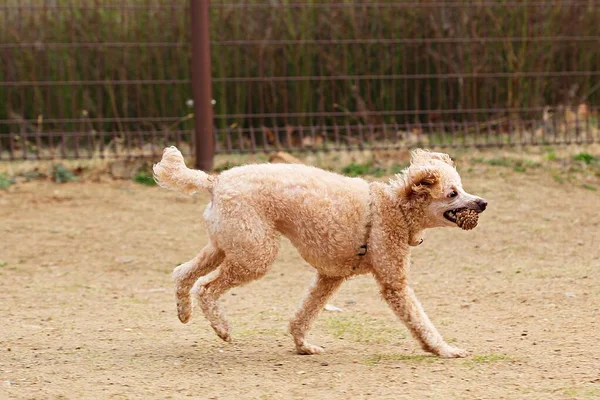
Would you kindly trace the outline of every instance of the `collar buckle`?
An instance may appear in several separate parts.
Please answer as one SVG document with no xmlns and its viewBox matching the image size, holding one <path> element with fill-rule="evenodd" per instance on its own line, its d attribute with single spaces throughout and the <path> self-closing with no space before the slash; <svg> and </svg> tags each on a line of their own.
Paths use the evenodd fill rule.
<svg viewBox="0 0 600 400">
<path fill-rule="evenodd" d="M 367 253 L 368 248 L 366 244 L 361 246 L 360 246 L 358 251 L 357 254 L 359 256 L 365 256 Z"/>
</svg>

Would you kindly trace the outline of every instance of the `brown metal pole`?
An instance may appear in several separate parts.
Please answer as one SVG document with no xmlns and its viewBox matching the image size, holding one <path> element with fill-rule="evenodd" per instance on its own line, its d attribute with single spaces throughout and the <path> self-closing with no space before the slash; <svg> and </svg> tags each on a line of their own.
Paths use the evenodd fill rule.
<svg viewBox="0 0 600 400">
<path fill-rule="evenodd" d="M 209 0 L 191 0 L 191 15 L 192 67 L 191 76 L 194 105 L 195 155 L 195 168 L 208 171 L 213 169 L 214 148 L 213 125 L 212 85 L 209 19 Z"/>
</svg>

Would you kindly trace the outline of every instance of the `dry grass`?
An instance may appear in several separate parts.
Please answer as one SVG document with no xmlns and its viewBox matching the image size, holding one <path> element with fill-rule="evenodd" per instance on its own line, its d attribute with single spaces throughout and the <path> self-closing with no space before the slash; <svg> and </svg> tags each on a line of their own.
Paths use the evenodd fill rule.
<svg viewBox="0 0 600 400">
<path fill-rule="evenodd" d="M 213 66 L 216 124 L 219 129 L 269 126 L 386 124 L 408 124 L 435 122 L 455 122 L 459 141 L 481 127 L 474 122 L 500 120 L 494 134 L 523 122 L 533 136 L 544 120 L 541 107 L 596 105 L 600 98 L 595 71 L 599 70 L 599 49 L 594 40 L 600 8 L 590 4 L 533 6 L 526 2 L 519 6 L 489 5 L 465 4 L 430 7 L 430 1 L 404 8 L 399 2 L 371 2 L 339 1 L 337 7 L 324 6 L 323 2 L 308 2 L 292 8 L 287 0 L 273 2 L 274 7 L 254 6 L 264 1 L 251 0 L 246 8 L 227 0 L 211 1 L 211 32 L 213 42 Z M 2 11 L 5 23 L 0 31 L 0 42 L 33 45 L 8 48 L 0 54 L 0 80 L 46 81 L 57 82 L 92 80 L 99 84 L 0 87 L 0 121 L 0 132 L 8 148 L 7 133 L 19 138 L 61 131 L 58 137 L 43 139 L 42 147 L 56 147 L 60 143 L 72 150 L 76 139 L 69 135 L 73 132 L 86 132 L 102 147 L 129 131 L 132 148 L 141 147 L 140 140 L 181 137 L 186 142 L 193 127 L 190 105 L 190 21 L 187 3 L 160 4 L 154 0 L 127 0 L 124 4 L 126 11 L 100 0 L 98 8 L 10 8 Z M 513 108 L 534 107 L 532 112 L 469 113 L 458 111 L 491 107 Z M 246 77 L 285 77 L 298 77 L 294 81 L 243 81 Z M 134 79 L 145 81 L 176 80 L 172 83 L 120 84 L 112 82 Z M 101 43 L 84 47 L 50 46 L 54 43 Z M 431 141 L 444 144 L 450 133 L 447 129 Z M 268 118 L 253 118 L 242 114 L 278 114 Z M 25 146 L 31 151 L 41 150 L 35 140 Z M 105 42 L 126 43 L 127 47 L 101 45 Z M 78 119 L 73 122 L 49 122 L 56 118 Z M 232 40 L 252 40 L 261 42 L 232 44 Z M 47 5 L 43 0 L 33 0 L 31 5 Z M 457 110 L 451 114 L 440 114 L 438 110 Z M 135 121 L 123 121 L 124 117 L 142 118 Z M 317 113 L 335 113 L 335 116 L 317 116 Z M 332 79 L 314 79 L 310 76 L 326 76 Z M 392 76 L 419 75 L 409 79 Z M 462 122 L 472 125 L 463 130 Z M 534 78 L 522 74 L 541 74 Z M 232 76 L 242 81 L 227 81 Z"/>
</svg>

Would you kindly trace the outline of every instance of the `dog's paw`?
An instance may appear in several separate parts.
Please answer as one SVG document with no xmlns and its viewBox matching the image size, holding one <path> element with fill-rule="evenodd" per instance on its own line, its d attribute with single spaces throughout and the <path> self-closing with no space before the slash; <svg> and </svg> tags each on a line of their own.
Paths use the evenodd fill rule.
<svg viewBox="0 0 600 400">
<path fill-rule="evenodd" d="M 322 347 L 310 344 L 305 342 L 301 345 L 297 346 L 297 353 L 303 355 L 310 355 L 321 354 L 325 351 Z"/>
<path fill-rule="evenodd" d="M 216 334 L 224 341 L 230 343 L 232 342 L 231 331 L 231 330 L 228 326 L 220 325 L 215 325 L 217 326 L 213 326 L 213 328 Z"/>
<path fill-rule="evenodd" d="M 468 356 L 468 351 L 455 347 L 449 346 L 445 346 L 436 353 L 441 357 L 446 358 L 463 358 Z"/>
<path fill-rule="evenodd" d="M 188 296 L 177 296 L 177 305 L 178 317 L 181 322 L 185 324 L 191 319 L 192 311 L 191 298 Z"/>
</svg>

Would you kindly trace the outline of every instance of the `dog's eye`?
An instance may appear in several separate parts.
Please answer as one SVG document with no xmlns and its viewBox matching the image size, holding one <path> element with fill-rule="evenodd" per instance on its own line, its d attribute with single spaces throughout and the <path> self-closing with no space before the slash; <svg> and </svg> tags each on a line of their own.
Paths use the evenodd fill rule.
<svg viewBox="0 0 600 400">
<path fill-rule="evenodd" d="M 452 191 L 448 196 L 449 198 L 453 198 L 457 196 L 459 194 L 455 191 Z"/>
</svg>

